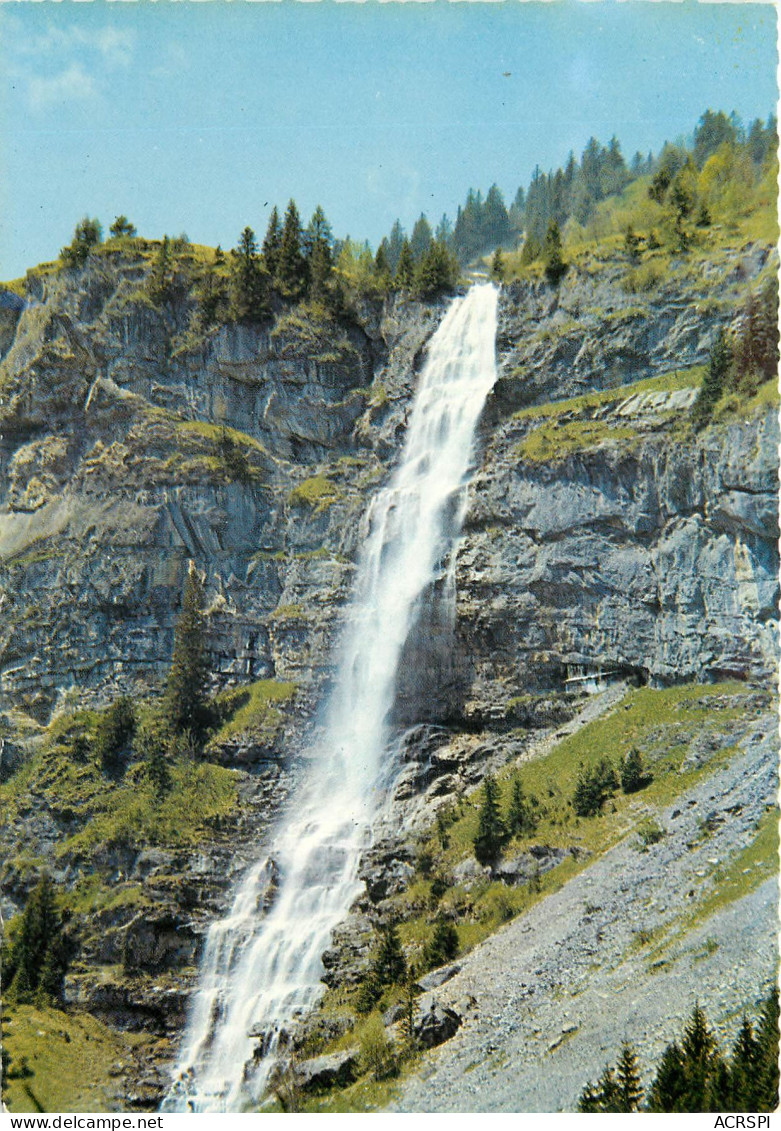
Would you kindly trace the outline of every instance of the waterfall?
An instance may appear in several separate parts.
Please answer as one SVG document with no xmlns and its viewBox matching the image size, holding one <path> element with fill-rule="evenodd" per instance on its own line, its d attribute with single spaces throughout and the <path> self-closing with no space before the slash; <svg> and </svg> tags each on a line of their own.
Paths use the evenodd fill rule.
<svg viewBox="0 0 781 1131">
<path fill-rule="evenodd" d="M 281 1029 L 316 1004 L 323 988 L 321 958 L 334 930 L 363 888 L 357 870 L 393 776 L 388 723 L 402 648 L 414 624 L 421 596 L 435 578 L 450 574 L 466 503 L 464 486 L 471 461 L 474 431 L 486 397 L 495 380 L 496 288 L 481 284 L 453 302 L 430 343 L 402 454 L 390 483 L 371 500 L 368 528 L 337 659 L 335 682 L 325 712 L 324 738 L 313 754 L 309 777 L 291 805 L 267 858 L 252 868 L 241 883 L 228 916 L 211 927 L 175 1080 L 164 1107 L 169 1110 L 238 1111 L 262 1095 Z M 259 1036 L 261 1050 L 252 1055 Z"/>
</svg>

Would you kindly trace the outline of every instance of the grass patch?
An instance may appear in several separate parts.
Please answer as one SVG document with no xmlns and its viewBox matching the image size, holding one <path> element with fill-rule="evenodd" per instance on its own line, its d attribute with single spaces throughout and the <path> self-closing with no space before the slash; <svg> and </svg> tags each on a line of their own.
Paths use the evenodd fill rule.
<svg viewBox="0 0 781 1131">
<path fill-rule="evenodd" d="M 237 787 L 232 771 L 212 764 L 180 760 L 171 765 L 172 788 L 162 800 L 158 799 L 142 765 L 130 767 L 121 783 L 112 790 L 103 785 L 100 795 L 93 800 L 93 814 L 84 828 L 62 841 L 55 852 L 60 857 L 90 855 L 95 849 L 118 844 L 136 845 L 140 843 L 174 846 L 197 844 L 220 820 L 235 815 L 237 807 Z"/>
<path fill-rule="evenodd" d="M 209 746 L 215 746 L 245 731 L 257 739 L 272 740 L 278 732 L 284 717 L 279 707 L 292 699 L 298 686 L 294 683 L 266 679 L 257 681 L 251 685 L 226 692 L 217 698 L 217 707 L 224 716 L 229 716 L 211 741 Z"/>
<path fill-rule="evenodd" d="M 661 392 L 670 392 L 699 385 L 704 375 L 706 367 L 701 365 L 682 369 L 677 369 L 632 383 L 613 388 L 582 394 L 576 397 L 521 409 L 514 413 L 512 419 L 520 421 L 562 417 L 560 416 L 582 414 L 601 407 L 625 400 L 637 394 Z"/>
<path fill-rule="evenodd" d="M 563 423 L 553 420 L 534 429 L 513 451 L 516 456 L 527 461 L 538 462 L 559 460 L 576 451 L 587 451 L 608 442 L 625 444 L 640 439 L 635 429 L 625 426 L 615 426 L 606 421 L 572 421 Z"/>
<path fill-rule="evenodd" d="M 319 475 L 305 480 L 292 489 L 288 497 L 288 501 L 292 506 L 303 505 L 319 511 L 335 503 L 343 496 L 335 484 L 325 476 Z"/>
<path fill-rule="evenodd" d="M 162 800 L 157 798 L 143 763 L 131 763 L 121 778 L 110 777 L 101 771 L 92 752 L 98 714 L 88 710 L 60 716 L 35 741 L 37 748 L 26 763 L 0 787 L 0 808 L 10 826 L 31 806 L 44 809 L 64 831 L 54 853 L 59 858 L 89 859 L 95 851 L 109 845 L 144 843 L 175 846 L 196 844 L 224 819 L 233 819 L 237 814 L 238 797 L 234 772 L 213 764 L 182 759 L 171 763 L 172 789 Z M 103 897 L 84 888 L 75 898 L 86 902 Z"/>
<path fill-rule="evenodd" d="M 774 806 L 765 813 L 758 823 L 753 841 L 725 866 L 717 868 L 713 875 L 718 888 L 696 906 L 688 922 L 688 928 L 706 920 L 718 910 L 742 898 L 754 890 L 770 877 L 777 875 L 779 862 L 779 810 Z"/>
<path fill-rule="evenodd" d="M 340 1089 L 336 1088 L 322 1095 L 306 1099 L 300 1108 L 303 1113 L 323 1112 L 342 1113 L 383 1112 L 395 1098 L 399 1088 L 399 1079 L 375 1080 L 367 1075 L 350 1086 Z"/>
<path fill-rule="evenodd" d="M 123 1102 L 112 1094 L 111 1071 L 117 1063 L 128 1062 L 134 1049 L 153 1042 L 148 1035 L 116 1032 L 86 1013 L 68 1013 L 52 1008 L 19 1005 L 3 1010 L 4 1048 L 11 1056 L 11 1077 L 7 1082 L 3 1097 L 11 1112 L 109 1112 L 123 1110 Z M 24 1063 L 30 1074 L 22 1075 Z"/>
<path fill-rule="evenodd" d="M 199 420 L 178 420 L 175 428 L 184 432 L 192 433 L 205 438 L 214 444 L 218 444 L 225 436 L 231 442 L 243 448 L 250 448 L 263 455 L 268 454 L 262 443 L 250 435 L 230 427 Z"/>
</svg>

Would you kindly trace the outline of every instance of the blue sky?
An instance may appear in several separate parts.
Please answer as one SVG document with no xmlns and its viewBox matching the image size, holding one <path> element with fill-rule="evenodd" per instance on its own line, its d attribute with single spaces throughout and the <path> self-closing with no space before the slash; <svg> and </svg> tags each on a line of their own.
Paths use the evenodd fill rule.
<svg viewBox="0 0 781 1131">
<path fill-rule="evenodd" d="M 558 2 L 428 3 L 243 2 L 84 2 L 0 3 L 0 205 L 0 278 L 13 278 L 35 263 L 55 257 L 82 215 L 97 215 L 106 229 L 117 213 L 126 213 L 144 236 L 186 233 L 195 241 L 232 246 L 245 223 L 264 233 L 271 205 L 295 196 L 305 220 L 320 202 L 336 233 L 378 241 L 398 215 L 409 230 L 422 210 L 435 224 L 444 210 L 453 218 L 470 185 L 485 190 L 496 180 L 509 201 L 538 163 L 546 170 L 564 162 L 571 147 L 579 154 L 591 134 L 606 142 L 616 133 L 627 156 L 689 132 L 705 108 L 736 110 L 746 121 L 776 109 L 776 12 L 770 5 L 625 2 Z"/>
</svg>

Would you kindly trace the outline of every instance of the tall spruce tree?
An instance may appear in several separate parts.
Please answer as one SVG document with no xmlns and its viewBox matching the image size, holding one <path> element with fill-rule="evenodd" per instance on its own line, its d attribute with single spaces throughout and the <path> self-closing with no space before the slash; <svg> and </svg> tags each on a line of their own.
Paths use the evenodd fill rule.
<svg viewBox="0 0 781 1131">
<path fill-rule="evenodd" d="M 374 978 L 379 985 L 386 985 L 400 982 L 404 979 L 406 972 L 406 962 L 396 924 L 392 922 L 382 930 L 379 948 L 377 952 L 373 966 Z"/>
<path fill-rule="evenodd" d="M 120 696 L 103 714 L 98 724 L 96 736 L 96 752 L 102 769 L 109 774 L 118 774 L 124 768 L 123 755 L 127 753 L 134 734 L 136 722 L 132 700 L 126 696 Z"/>
<path fill-rule="evenodd" d="M 757 1088 L 755 1096 L 757 1107 L 751 1110 L 766 1111 L 775 1111 L 779 1101 L 779 989 L 775 987 L 764 1003 L 760 1016 L 756 1034 L 758 1050 L 757 1073 Z"/>
<path fill-rule="evenodd" d="M 478 820 L 478 828 L 473 843 L 475 856 L 481 864 L 492 864 L 499 854 L 506 837 L 506 831 L 499 810 L 499 789 L 494 776 L 487 774 L 483 783 L 483 798 Z"/>
<path fill-rule="evenodd" d="M 306 261 L 308 276 L 310 297 L 320 302 L 325 301 L 330 295 L 330 283 L 334 267 L 332 250 L 333 238 L 330 226 L 321 207 L 317 205 L 307 229 L 305 241 L 306 247 Z"/>
<path fill-rule="evenodd" d="M 433 235 L 431 227 L 425 215 L 422 213 L 414 225 L 410 239 L 410 247 L 413 258 L 416 263 L 420 262 L 428 251 L 433 239 Z"/>
<path fill-rule="evenodd" d="M 543 258 L 545 274 L 548 281 L 552 286 L 557 286 L 568 269 L 568 265 L 563 261 L 561 236 L 559 226 L 556 220 L 552 220 L 548 227 L 545 239 Z"/>
<path fill-rule="evenodd" d="M 45 872 L 28 897 L 15 940 L 10 953 L 8 976 L 12 993 L 19 1001 L 27 1001 L 56 998 L 60 994 L 67 961 L 66 945 L 63 930 L 63 918 L 56 906 L 54 886 L 49 875 Z"/>
<path fill-rule="evenodd" d="M 407 291 L 411 290 L 414 282 L 415 265 L 408 239 L 404 238 L 402 244 L 398 260 L 394 278 L 394 287 L 396 290 Z"/>
<path fill-rule="evenodd" d="M 714 408 L 721 397 L 727 381 L 731 362 L 731 354 L 723 328 L 720 328 L 716 335 L 710 354 L 708 366 L 697 398 L 692 408 L 692 422 L 696 430 L 701 430 L 709 422 Z"/>
<path fill-rule="evenodd" d="M 231 283 L 231 315 L 235 321 L 244 322 L 260 321 L 268 312 L 268 275 L 259 257 L 254 230 L 248 226 L 243 229 L 233 257 L 233 267 Z"/>
<path fill-rule="evenodd" d="M 272 210 L 261 250 L 262 259 L 270 277 L 274 279 L 276 274 L 282 237 L 282 229 L 277 208 L 275 205 Z"/>
<path fill-rule="evenodd" d="M 159 306 L 167 302 L 172 298 L 174 281 L 174 266 L 169 237 L 165 234 L 155 254 L 147 286 L 149 296 L 153 303 Z"/>
<path fill-rule="evenodd" d="M 205 641 L 204 593 L 202 581 L 193 563 L 190 563 L 183 594 L 182 609 L 176 624 L 172 664 L 168 679 L 165 703 L 166 720 L 174 731 L 189 731 L 196 741 L 202 740 L 210 719 L 206 693 L 208 677 L 208 668 Z"/>
<path fill-rule="evenodd" d="M 292 301 L 297 301 L 304 295 L 307 284 L 307 267 L 303 252 L 301 223 L 296 203 L 291 199 L 286 210 L 274 280 L 276 288 L 283 297 Z"/>
<path fill-rule="evenodd" d="M 537 819 L 531 804 L 524 791 L 520 777 L 514 777 L 507 815 L 506 826 L 509 834 L 513 836 L 532 834 L 537 826 Z"/>
<path fill-rule="evenodd" d="M 626 1113 L 638 1110 L 643 1097 L 643 1093 L 636 1051 L 630 1043 L 624 1041 L 616 1068 L 618 1110 Z"/>
</svg>

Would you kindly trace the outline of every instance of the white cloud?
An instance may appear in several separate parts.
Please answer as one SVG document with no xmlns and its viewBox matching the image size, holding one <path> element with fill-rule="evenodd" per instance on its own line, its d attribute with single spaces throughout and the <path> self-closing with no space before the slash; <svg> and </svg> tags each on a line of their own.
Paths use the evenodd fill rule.
<svg viewBox="0 0 781 1131">
<path fill-rule="evenodd" d="M 97 92 L 95 82 L 80 63 L 74 63 L 61 72 L 50 76 L 26 75 L 27 92 L 31 108 L 39 110 L 66 101 L 82 101 L 92 98 Z"/>
<path fill-rule="evenodd" d="M 131 66 L 135 48 L 135 33 L 108 23 L 95 28 L 72 24 L 63 26 L 51 21 L 34 34 L 26 33 L 19 22 L 4 20 L 6 45 L 7 77 L 21 86 L 32 112 L 40 112 L 62 103 L 85 102 L 98 96 L 107 88 L 109 73 Z"/>
<path fill-rule="evenodd" d="M 27 57 L 65 57 L 84 54 L 91 55 L 110 68 L 127 66 L 132 61 L 135 39 L 131 31 L 108 25 L 101 28 L 59 27 L 50 23 L 40 34 L 18 41 L 16 48 L 18 54 Z"/>
</svg>

